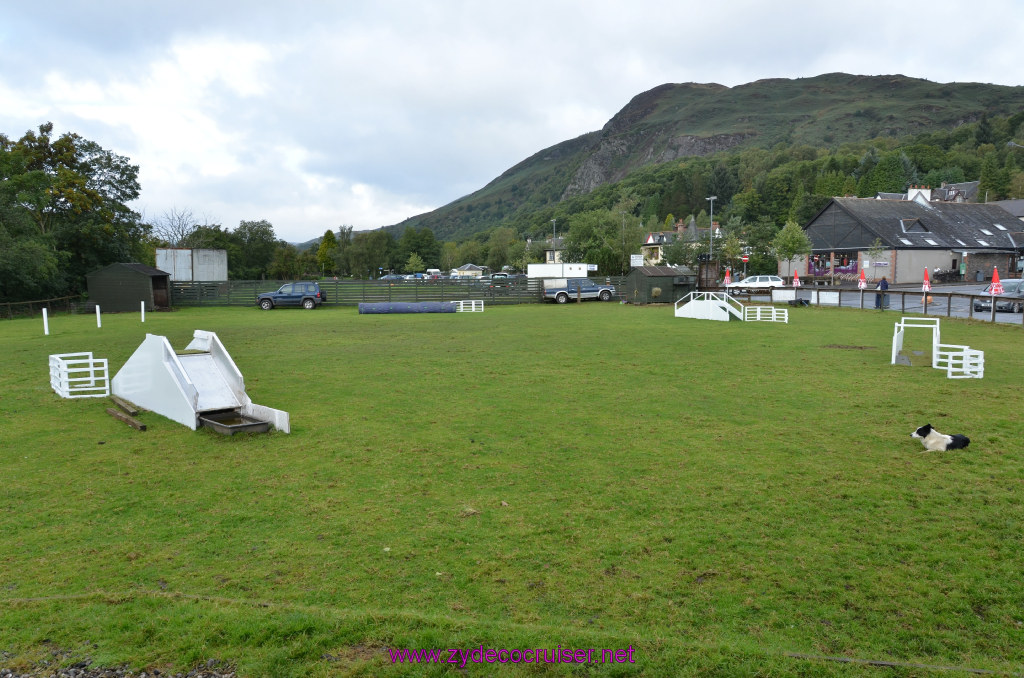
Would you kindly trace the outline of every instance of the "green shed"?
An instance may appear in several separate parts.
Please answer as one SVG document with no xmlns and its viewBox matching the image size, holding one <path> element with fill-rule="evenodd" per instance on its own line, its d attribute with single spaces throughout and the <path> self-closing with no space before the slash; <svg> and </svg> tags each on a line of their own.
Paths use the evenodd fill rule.
<svg viewBox="0 0 1024 678">
<path fill-rule="evenodd" d="M 114 263 L 86 275 L 88 293 L 90 301 L 100 306 L 102 312 L 140 311 L 140 302 L 145 302 L 145 310 L 165 309 L 170 307 L 170 294 L 169 273 L 139 263 Z"/>
<path fill-rule="evenodd" d="M 641 304 L 656 303 L 673 303 L 696 289 L 696 277 L 689 268 L 665 266 L 644 266 L 633 268 L 626 277 L 621 291 L 629 303 Z"/>
</svg>

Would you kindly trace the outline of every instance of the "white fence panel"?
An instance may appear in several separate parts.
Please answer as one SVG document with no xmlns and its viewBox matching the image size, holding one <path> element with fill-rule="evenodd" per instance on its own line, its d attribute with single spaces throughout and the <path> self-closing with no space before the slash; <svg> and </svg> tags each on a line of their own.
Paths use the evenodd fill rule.
<svg viewBox="0 0 1024 678">
<path fill-rule="evenodd" d="M 63 398 L 100 397 L 107 397 L 110 393 L 108 363 L 107 359 L 95 359 L 91 352 L 64 354 L 53 354 L 49 356 L 50 383 L 54 391 Z"/>
</svg>

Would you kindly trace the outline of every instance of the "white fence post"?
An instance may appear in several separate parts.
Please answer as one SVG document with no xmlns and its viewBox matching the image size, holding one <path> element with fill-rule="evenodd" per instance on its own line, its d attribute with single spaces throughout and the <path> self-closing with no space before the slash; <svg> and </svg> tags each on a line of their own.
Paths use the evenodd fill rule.
<svg viewBox="0 0 1024 678">
<path fill-rule="evenodd" d="M 141 322 L 144 323 L 145 321 L 145 301 L 141 301 L 140 304 Z"/>
<path fill-rule="evenodd" d="M 97 327 L 101 329 L 101 312 L 100 307 L 97 303 L 96 310 L 96 315 Z"/>
<path fill-rule="evenodd" d="M 44 329 L 44 336 L 49 336 L 48 318 L 47 309 L 44 307 L 42 310 L 42 314 Z"/>
</svg>

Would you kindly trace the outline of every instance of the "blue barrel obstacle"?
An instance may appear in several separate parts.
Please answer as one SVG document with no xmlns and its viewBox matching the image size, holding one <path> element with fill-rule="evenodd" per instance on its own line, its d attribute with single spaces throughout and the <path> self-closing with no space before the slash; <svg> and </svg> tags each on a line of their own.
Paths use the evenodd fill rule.
<svg viewBox="0 0 1024 678">
<path fill-rule="evenodd" d="M 457 312 L 458 302 L 375 302 L 371 303 L 359 303 L 359 314 L 396 314 L 419 313 L 452 313 Z"/>
</svg>

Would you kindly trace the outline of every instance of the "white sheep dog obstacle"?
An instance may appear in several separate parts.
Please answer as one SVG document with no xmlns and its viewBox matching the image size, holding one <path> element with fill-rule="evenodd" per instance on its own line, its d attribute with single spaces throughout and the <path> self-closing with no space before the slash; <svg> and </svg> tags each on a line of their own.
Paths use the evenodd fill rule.
<svg viewBox="0 0 1024 678">
<path fill-rule="evenodd" d="M 895 364 L 903 347 L 904 331 L 909 328 L 919 328 L 931 330 L 932 336 L 932 354 L 931 359 L 933 368 L 946 371 L 947 378 L 984 378 L 984 352 L 964 345 L 942 344 L 940 336 L 940 322 L 939 318 L 915 317 L 903 317 L 895 324 L 892 347 L 891 364 Z"/>
<path fill-rule="evenodd" d="M 112 390 L 116 396 L 196 430 L 201 425 L 203 414 L 230 411 L 268 423 L 281 432 L 290 433 L 290 413 L 253 403 L 246 392 L 243 376 L 215 333 L 195 329 L 192 341 L 187 345 L 184 353 L 176 353 L 165 336 L 147 334 L 143 342 L 112 380 Z"/>
<path fill-rule="evenodd" d="M 692 292 L 675 303 L 675 317 L 727 321 L 732 317 L 749 322 L 779 322 L 788 323 L 788 309 L 782 309 L 771 306 L 751 306 L 745 307 L 727 293 L 717 292 Z"/>
<path fill-rule="evenodd" d="M 54 391 L 63 398 L 106 397 L 110 395 L 108 364 L 107 359 L 95 359 L 90 351 L 81 353 L 55 354 L 49 356 L 50 383 Z"/>
</svg>

